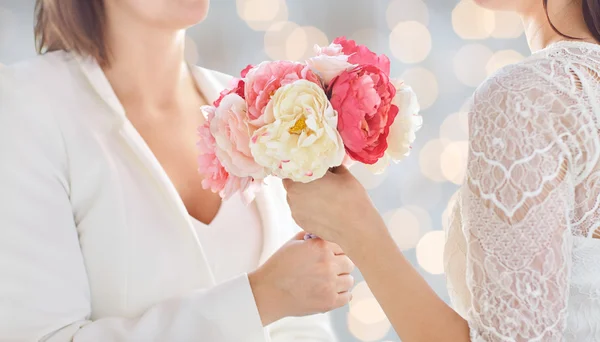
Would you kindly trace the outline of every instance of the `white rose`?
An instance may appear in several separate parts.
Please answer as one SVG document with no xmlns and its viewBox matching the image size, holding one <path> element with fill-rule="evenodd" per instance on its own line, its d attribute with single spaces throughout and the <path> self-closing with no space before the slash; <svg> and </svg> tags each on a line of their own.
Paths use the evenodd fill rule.
<svg viewBox="0 0 600 342">
<path fill-rule="evenodd" d="M 345 155 L 345 151 L 342 139 L 337 130 L 338 117 L 322 88 L 315 83 L 305 80 L 298 80 L 278 89 L 265 109 L 265 115 L 272 117 L 273 121 L 254 132 L 251 144 L 251 151 L 257 163 L 265 167 L 278 177 L 291 179 L 300 182 L 307 182 L 320 178 L 325 175 L 329 168 L 341 165 Z"/>
</svg>

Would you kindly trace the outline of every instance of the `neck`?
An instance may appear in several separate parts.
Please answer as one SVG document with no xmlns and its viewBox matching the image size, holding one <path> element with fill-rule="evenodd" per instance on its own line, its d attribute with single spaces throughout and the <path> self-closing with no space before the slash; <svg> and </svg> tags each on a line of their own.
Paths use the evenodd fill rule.
<svg viewBox="0 0 600 342">
<path fill-rule="evenodd" d="M 533 53 L 559 41 L 572 40 L 590 42 L 595 42 L 587 27 L 583 16 L 582 7 L 580 1 L 566 0 L 550 0 L 548 3 L 548 14 L 552 23 L 558 31 L 565 35 L 565 36 L 558 33 L 553 29 L 547 17 L 546 12 L 541 1 L 536 2 L 536 4 L 521 11 L 521 15 L 529 45 Z M 564 36 L 574 37 L 568 38 Z"/>
<path fill-rule="evenodd" d="M 133 20 L 119 20 L 112 14 L 106 17 L 114 20 L 107 23 L 107 41 L 111 57 L 109 66 L 103 70 L 121 101 L 149 106 L 168 107 L 176 103 L 182 94 L 189 94 L 192 90 L 194 82 L 184 58 L 185 30 L 167 30 L 163 28 L 149 27 Z"/>
</svg>

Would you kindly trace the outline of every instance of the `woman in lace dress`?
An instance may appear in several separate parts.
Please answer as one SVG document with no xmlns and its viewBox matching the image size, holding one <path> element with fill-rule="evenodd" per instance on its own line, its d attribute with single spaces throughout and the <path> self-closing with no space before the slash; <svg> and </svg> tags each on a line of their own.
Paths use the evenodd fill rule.
<svg viewBox="0 0 600 342">
<path fill-rule="evenodd" d="M 469 157 L 467 175 L 451 220 L 445 252 L 446 271 L 455 311 L 438 298 L 398 249 L 362 187 L 345 168 L 337 169 L 321 180 L 308 184 L 287 183 L 288 197 L 296 220 L 301 226 L 325 239 L 337 242 L 358 266 L 403 341 L 600 341 L 600 163 L 600 4 L 598 0 L 533 0 L 478 0 L 480 4 L 491 9 L 516 11 L 522 16 L 533 55 L 521 63 L 504 68 L 485 82 L 475 93 L 469 115 L 470 127 Z"/>
</svg>

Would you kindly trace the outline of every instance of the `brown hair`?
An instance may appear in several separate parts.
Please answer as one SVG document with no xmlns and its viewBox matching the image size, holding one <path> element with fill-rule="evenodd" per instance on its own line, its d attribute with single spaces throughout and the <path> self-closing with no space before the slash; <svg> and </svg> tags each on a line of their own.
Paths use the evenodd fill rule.
<svg viewBox="0 0 600 342">
<path fill-rule="evenodd" d="M 582 8 L 585 21 L 590 32 L 593 36 L 596 41 L 600 42 L 600 0 L 582 0 Z M 569 36 L 564 34 L 559 31 L 551 21 L 548 10 L 548 0 L 543 0 L 543 2 L 547 17 L 553 30 L 562 36 L 567 38 L 574 39 L 580 39 L 578 38 Z"/>
<path fill-rule="evenodd" d="M 36 22 L 34 31 L 38 53 L 43 53 L 60 50 L 71 51 L 81 55 L 94 57 L 100 65 L 107 65 L 109 61 L 109 52 L 106 45 L 105 34 L 105 9 L 103 0 L 36 0 L 35 13 Z"/>
</svg>

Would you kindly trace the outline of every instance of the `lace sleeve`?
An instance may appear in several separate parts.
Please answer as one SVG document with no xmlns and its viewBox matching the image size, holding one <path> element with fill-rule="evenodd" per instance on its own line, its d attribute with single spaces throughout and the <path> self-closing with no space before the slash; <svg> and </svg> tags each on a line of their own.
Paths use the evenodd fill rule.
<svg viewBox="0 0 600 342">
<path fill-rule="evenodd" d="M 471 340 L 475 342 L 506 341 L 562 341 L 565 328 L 571 258 L 571 234 L 569 225 L 574 187 L 568 170 L 569 154 L 560 132 L 561 118 L 568 114 L 560 91 L 552 87 L 551 81 L 524 68 L 517 67 L 491 79 L 476 93 L 470 118 L 470 149 L 466 185 L 462 200 L 463 229 L 467 243 L 467 285 L 471 295 L 471 304 L 467 314 L 471 333 Z"/>
</svg>

